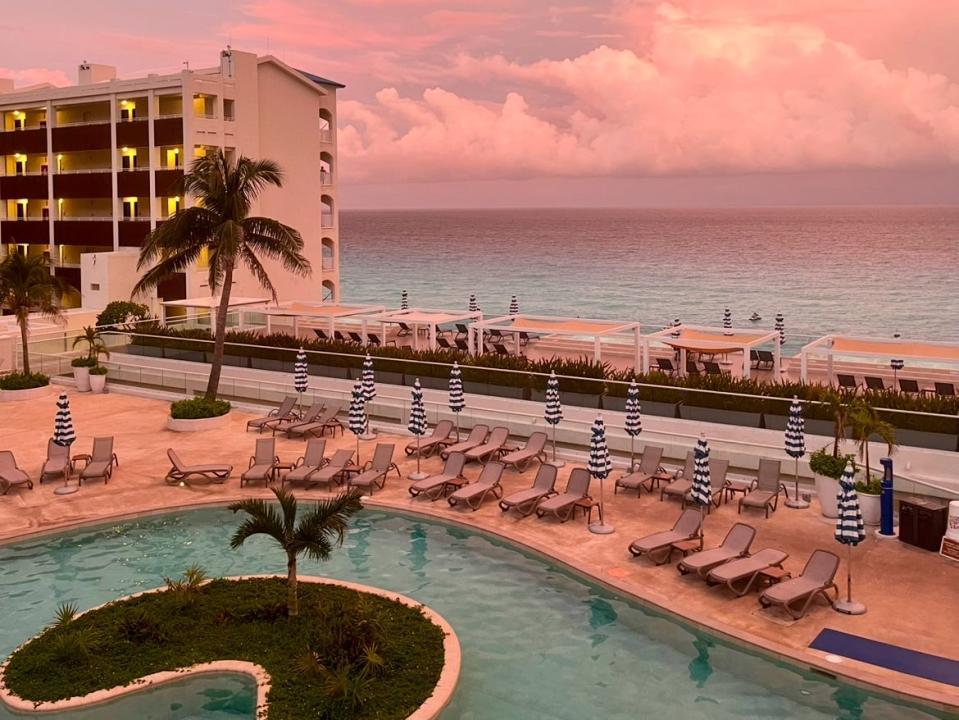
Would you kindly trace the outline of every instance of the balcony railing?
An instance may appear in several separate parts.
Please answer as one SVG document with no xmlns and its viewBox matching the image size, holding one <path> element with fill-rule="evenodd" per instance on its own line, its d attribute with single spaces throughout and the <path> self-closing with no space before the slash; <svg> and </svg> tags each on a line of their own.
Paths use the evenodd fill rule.
<svg viewBox="0 0 959 720">
<path fill-rule="evenodd" d="M 81 216 L 73 216 L 65 215 L 57 219 L 58 221 L 69 222 L 81 221 L 82 222 L 112 222 L 113 218 L 112 215 L 100 216 L 93 215 Z"/>
<path fill-rule="evenodd" d="M 56 123 L 55 128 L 83 126 L 110 124 L 110 118 L 108 117 L 104 119 L 85 121 L 61 122 Z"/>
<path fill-rule="evenodd" d="M 113 169 L 109 166 L 98 168 L 65 169 L 60 169 L 54 174 L 63 175 L 89 174 L 108 173 Z"/>
<path fill-rule="evenodd" d="M 29 215 L 21 217 L 12 217 L 4 216 L 2 219 L 3 222 L 16 222 L 39 221 L 47 221 L 49 218 L 42 215 Z"/>
<path fill-rule="evenodd" d="M 321 185 L 326 186 L 333 185 L 333 180 L 332 173 L 325 171 L 320 172 Z"/>
<path fill-rule="evenodd" d="M 326 143 L 332 143 L 333 139 L 332 130 L 329 128 L 324 128 L 320 130 L 320 141 Z"/>
<path fill-rule="evenodd" d="M 321 228 L 334 228 L 334 216 L 331 214 L 323 213 L 321 216 Z"/>
<path fill-rule="evenodd" d="M 335 267 L 335 261 L 333 257 L 323 257 L 321 262 L 321 266 L 322 270 L 333 270 Z"/>
</svg>

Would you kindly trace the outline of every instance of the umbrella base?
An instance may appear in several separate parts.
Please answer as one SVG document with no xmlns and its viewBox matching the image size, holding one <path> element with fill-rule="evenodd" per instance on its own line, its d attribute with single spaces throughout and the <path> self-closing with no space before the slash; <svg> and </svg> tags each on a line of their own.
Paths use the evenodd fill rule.
<svg viewBox="0 0 959 720">
<path fill-rule="evenodd" d="M 80 489 L 79 485 L 64 485 L 58 487 L 54 490 L 54 494 L 59 495 L 66 495 L 71 494 L 76 492 Z"/>
<path fill-rule="evenodd" d="M 613 526 L 603 523 L 592 523 L 588 525 L 589 531 L 595 534 L 612 534 L 615 530 Z"/>
<path fill-rule="evenodd" d="M 793 499 L 791 498 L 786 500 L 785 506 L 794 509 L 804 509 L 810 507 L 810 503 L 802 499 Z"/>
<path fill-rule="evenodd" d="M 371 432 L 367 432 L 359 435 L 358 437 L 360 440 L 367 441 L 376 439 L 377 435 Z"/>
<path fill-rule="evenodd" d="M 414 481 L 418 481 L 428 478 L 429 474 L 422 472 L 415 472 L 408 474 L 407 479 Z"/>
<path fill-rule="evenodd" d="M 834 605 L 834 609 L 838 612 L 849 615 L 861 615 L 866 613 L 866 607 L 864 604 L 854 601 L 837 601 Z"/>
<path fill-rule="evenodd" d="M 566 461 L 558 458 L 554 460 L 549 460 L 546 464 L 552 465 L 557 468 L 561 468 L 566 465 Z"/>
</svg>

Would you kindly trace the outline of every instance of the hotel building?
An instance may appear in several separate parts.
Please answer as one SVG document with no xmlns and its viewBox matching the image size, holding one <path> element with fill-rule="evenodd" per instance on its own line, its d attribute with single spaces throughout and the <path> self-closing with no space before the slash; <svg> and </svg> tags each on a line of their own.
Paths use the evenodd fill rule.
<svg viewBox="0 0 959 720">
<path fill-rule="evenodd" d="M 55 273 L 81 291 L 74 303 L 97 310 L 113 299 L 128 299 L 136 278 L 137 253 L 146 235 L 192 199 L 179 195 L 178 184 L 192 160 L 217 147 L 229 154 L 272 159 L 284 170 L 283 188 L 268 188 L 251 212 L 271 217 L 300 230 L 313 271 L 312 278 L 289 277 L 278 264 L 264 260 L 282 299 L 337 300 L 339 295 L 339 266 L 336 128 L 336 91 L 343 85 L 288 66 L 272 56 L 261 56 L 229 49 L 221 53 L 219 67 L 119 80 L 113 67 L 83 62 L 76 87 L 46 85 L 15 89 L 11 80 L 0 80 L 0 258 L 10 252 L 50 256 Z M 203 258 L 193 270 L 170 277 L 156 291 L 160 301 L 210 296 Z M 261 298 L 265 293 L 248 273 L 238 271 L 233 290 L 236 295 Z"/>
</svg>

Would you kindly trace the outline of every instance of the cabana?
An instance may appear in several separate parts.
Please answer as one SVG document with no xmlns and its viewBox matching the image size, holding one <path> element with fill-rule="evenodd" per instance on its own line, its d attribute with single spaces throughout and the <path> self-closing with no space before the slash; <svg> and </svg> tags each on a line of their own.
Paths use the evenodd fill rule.
<svg viewBox="0 0 959 720">
<path fill-rule="evenodd" d="M 742 353 L 742 374 L 744 378 L 750 378 L 750 350 L 768 343 L 773 343 L 773 377 L 778 379 L 781 366 L 781 352 L 778 330 L 762 331 L 742 329 L 731 329 L 685 325 L 680 325 L 667 328 L 644 336 L 643 373 L 650 372 L 650 342 L 658 342 L 669 346 L 680 352 L 679 372 L 685 375 L 687 354 L 693 352 L 717 355 L 726 355 L 734 353 Z"/>
<path fill-rule="evenodd" d="M 435 351 L 438 326 L 456 323 L 470 323 L 482 320 L 483 316 L 482 312 L 460 312 L 435 309 L 409 308 L 410 309 L 389 310 L 375 314 L 364 316 L 363 320 L 365 329 L 365 323 L 370 321 L 384 324 L 402 324 L 412 329 L 412 341 L 414 349 L 419 349 L 419 335 L 421 329 L 425 329 L 429 337 L 429 348 Z"/>
<path fill-rule="evenodd" d="M 959 365 L 959 343 L 928 342 L 904 339 L 827 335 L 804 346 L 800 353 L 800 377 L 803 382 L 808 382 L 808 359 L 810 355 L 825 355 L 827 360 L 827 373 L 829 385 L 834 381 L 834 357 L 857 357 L 881 359 L 885 365 L 892 359 L 915 360 L 932 365 Z"/>
<path fill-rule="evenodd" d="M 497 331 L 502 334 L 512 334 L 514 342 L 513 346 L 518 354 L 520 343 L 520 333 L 548 336 L 584 337 L 593 339 L 593 357 L 596 362 L 601 362 L 601 340 L 613 338 L 628 338 L 632 340 L 635 357 L 635 366 L 639 366 L 641 359 L 641 336 L 639 323 L 571 317 L 555 317 L 519 314 L 493 318 L 474 323 L 469 329 L 469 345 L 478 355 L 484 352 L 483 332 Z"/>
<path fill-rule="evenodd" d="M 272 329 L 271 319 L 275 317 L 292 318 L 292 330 L 294 336 L 298 335 L 299 327 L 299 321 L 302 319 L 326 323 L 330 336 L 334 334 L 336 322 L 346 318 L 360 319 L 362 327 L 362 337 L 365 344 L 367 337 L 367 323 L 361 317 L 386 310 L 384 305 L 346 305 L 329 303 L 312 304 L 301 302 L 289 302 L 261 311 L 266 317 L 266 327 L 268 334 Z"/>
<path fill-rule="evenodd" d="M 188 314 L 192 311 L 202 310 L 213 316 L 218 308 L 221 300 L 221 296 L 206 296 L 204 297 L 190 298 L 162 302 L 163 312 L 162 322 L 167 323 L 167 310 L 174 308 L 184 308 Z M 234 310 L 240 308 L 261 305 L 265 305 L 270 302 L 269 298 L 234 297 L 230 296 L 228 310 Z"/>
</svg>

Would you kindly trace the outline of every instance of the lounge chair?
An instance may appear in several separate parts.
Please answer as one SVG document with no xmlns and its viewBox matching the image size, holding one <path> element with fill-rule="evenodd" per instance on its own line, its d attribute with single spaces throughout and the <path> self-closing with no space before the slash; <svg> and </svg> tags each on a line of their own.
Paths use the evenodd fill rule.
<svg viewBox="0 0 959 720">
<path fill-rule="evenodd" d="M 698 376 L 701 374 L 696 362 L 692 360 L 687 360 L 686 365 L 686 376 Z"/>
<path fill-rule="evenodd" d="M 758 476 L 753 489 L 748 492 L 739 500 L 738 513 L 742 512 L 743 507 L 763 509 L 767 518 L 771 508 L 774 512 L 778 506 L 778 498 L 780 493 L 787 495 L 786 486 L 780 481 L 781 461 L 761 457 L 759 464 Z"/>
<path fill-rule="evenodd" d="M 322 435 L 328 428 L 331 432 L 331 434 L 334 438 L 338 428 L 343 435 L 344 429 L 342 424 L 336 417 L 341 410 L 341 405 L 334 405 L 324 409 L 322 413 L 312 422 L 304 423 L 294 423 L 286 428 L 286 433 L 288 437 L 312 435 Z"/>
<path fill-rule="evenodd" d="M 624 475 L 617 479 L 614 485 L 614 495 L 621 488 L 625 490 L 636 490 L 638 497 L 644 487 L 648 492 L 652 492 L 654 477 L 660 476 L 665 472 L 660 463 L 664 452 L 664 448 L 657 446 L 645 446 L 638 469 Z"/>
<path fill-rule="evenodd" d="M 840 389 L 849 390 L 854 392 L 858 390 L 859 386 L 853 375 L 843 374 L 837 374 L 836 377 L 837 383 Z"/>
<path fill-rule="evenodd" d="M 288 396 L 283 401 L 279 407 L 269 412 L 269 415 L 247 421 L 246 430 L 253 428 L 260 432 L 282 421 L 286 421 L 295 415 L 295 407 L 297 402 L 297 398 Z"/>
<path fill-rule="evenodd" d="M 934 384 L 935 394 L 944 397 L 955 397 L 957 393 L 955 384 L 950 382 L 935 382 Z"/>
<path fill-rule="evenodd" d="M 535 459 L 542 464 L 546 459 L 545 447 L 547 440 L 546 432 L 537 431 L 530 434 L 525 446 L 505 453 L 500 457 L 500 461 L 507 467 L 511 467 L 520 473 L 524 472 Z"/>
<path fill-rule="evenodd" d="M 761 362 L 759 354 L 757 350 L 752 349 L 749 351 L 751 367 L 758 369 L 760 362 Z"/>
<path fill-rule="evenodd" d="M 397 337 L 408 336 L 413 334 L 412 328 L 404 323 L 400 322 L 396 324 L 400 327 L 397 333 Z"/>
<path fill-rule="evenodd" d="M 664 358 L 655 358 L 658 371 L 670 376 L 676 376 L 676 369 L 671 360 Z"/>
<path fill-rule="evenodd" d="M 447 457 L 442 472 L 427 477 L 412 484 L 408 489 L 411 496 L 418 497 L 422 495 L 434 501 L 452 489 L 460 487 L 468 481 L 462 473 L 465 465 L 465 456 L 460 452 L 454 452 Z"/>
<path fill-rule="evenodd" d="M 266 486 L 273 480 L 279 459 L 276 455 L 276 440 L 272 438 L 260 438 L 256 440 L 255 453 L 250 459 L 248 469 L 242 473 L 240 480 L 241 488 L 245 483 L 262 481 Z"/>
<path fill-rule="evenodd" d="M 695 469 L 695 455 L 693 451 L 688 451 L 685 460 L 684 467 L 676 471 L 671 482 L 661 487 L 660 494 L 660 500 L 662 501 L 667 497 L 673 497 L 684 498 L 691 489 L 692 485 L 692 480 Z"/>
<path fill-rule="evenodd" d="M 756 533 L 756 529 L 743 523 L 736 523 L 730 528 L 722 542 L 718 547 L 693 553 L 683 558 L 678 564 L 677 569 L 681 574 L 696 573 L 699 577 L 705 578 L 712 569 L 722 564 L 738 558 L 748 556 L 749 549 Z"/>
<path fill-rule="evenodd" d="M 838 589 L 834 581 L 839 565 L 839 557 L 831 552 L 818 549 L 813 551 L 799 577 L 784 580 L 766 589 L 758 599 L 762 607 L 780 606 L 794 619 L 802 619 L 815 597 L 822 595 L 832 607 L 835 601 L 829 598 L 828 590 L 832 588 L 838 600 Z"/>
<path fill-rule="evenodd" d="M 474 461 L 485 462 L 490 460 L 501 453 L 507 442 L 509 437 L 509 429 L 502 426 L 498 426 L 493 428 L 485 442 L 468 449 L 464 451 L 467 462 Z"/>
<path fill-rule="evenodd" d="M 367 341 L 369 345 L 376 346 L 383 346 L 384 342 L 377 333 L 367 332 Z M 391 344 L 395 346 L 397 342 L 394 340 L 389 340 L 385 341 L 386 346 Z"/>
<path fill-rule="evenodd" d="M 348 337 L 344 335 L 341 331 L 335 329 L 334 334 L 334 339 L 339 342 L 350 344 L 352 344 Z"/>
<path fill-rule="evenodd" d="M 113 451 L 114 439 L 113 435 L 108 437 L 98 437 L 94 438 L 90 460 L 80 473 L 78 482 L 79 486 L 86 480 L 103 480 L 105 485 L 112 476 L 113 468 L 119 465 L 117 454 Z"/>
<path fill-rule="evenodd" d="M 919 395 L 922 393 L 918 383 L 915 379 L 899 378 L 900 392 L 908 394 Z"/>
<path fill-rule="evenodd" d="M 41 484 L 46 481 L 60 479 L 68 480 L 73 471 L 73 464 L 70 457 L 70 446 L 60 445 L 51 438 L 48 441 L 47 452 L 47 456 L 41 470 L 40 479 Z"/>
<path fill-rule="evenodd" d="M 29 489 L 33 489 L 33 483 L 25 472 L 17 466 L 15 457 L 11 451 L 5 450 L 0 452 L 0 495 L 6 495 L 12 488 L 26 485 Z"/>
<path fill-rule="evenodd" d="M 673 548 L 673 544 L 694 539 L 701 536 L 702 513 L 697 509 L 690 508 L 683 511 L 671 530 L 654 533 L 633 541 L 629 546 L 629 552 L 635 557 L 646 555 L 658 565 L 664 564 L 671 559 Z M 665 551 L 661 559 L 654 559 L 653 554 Z"/>
<path fill-rule="evenodd" d="M 455 323 L 455 327 L 456 333 L 454 337 L 454 341 L 459 338 L 460 339 L 464 339 L 468 338 L 469 334 L 468 328 L 466 324 L 460 323 Z"/>
<path fill-rule="evenodd" d="M 466 338 L 458 338 L 454 338 L 454 342 L 457 349 L 466 352 L 470 352 L 470 347 Z"/>
<path fill-rule="evenodd" d="M 710 461 L 710 490 L 711 502 L 706 508 L 707 512 L 711 512 L 712 506 L 719 507 L 725 493 L 728 483 L 726 478 L 729 466 L 729 461 L 724 459 L 714 459 Z M 687 503 L 692 502 L 691 491 L 686 493 L 682 496 L 682 507 L 685 508 Z"/>
<path fill-rule="evenodd" d="M 775 358 L 773 352 L 769 350 L 758 350 L 757 353 L 758 357 L 758 361 L 756 365 L 757 370 L 764 366 L 767 369 L 772 370 L 775 365 Z"/>
<path fill-rule="evenodd" d="M 455 345 L 448 339 L 441 336 L 437 336 L 436 341 L 437 347 L 442 350 L 448 350 L 452 351 L 457 349 Z"/>
<path fill-rule="evenodd" d="M 577 503 L 591 499 L 589 495 L 589 488 L 591 477 L 587 469 L 578 467 L 572 469 L 564 492 L 541 501 L 536 508 L 537 517 L 541 518 L 550 515 L 564 523 L 573 516 Z"/>
<path fill-rule="evenodd" d="M 465 452 L 484 443 L 489 433 L 489 427 L 484 424 L 474 425 L 466 439 L 451 445 L 446 446 L 440 453 L 441 457 L 445 460 L 452 452 Z"/>
<path fill-rule="evenodd" d="M 496 355 L 504 356 L 508 356 L 512 354 L 508 348 L 501 342 L 492 342 L 491 345 Z"/>
<path fill-rule="evenodd" d="M 704 361 L 703 364 L 705 374 L 709 376 L 722 376 L 728 373 L 722 369 L 719 364 L 714 361 Z"/>
<path fill-rule="evenodd" d="M 883 379 L 880 377 L 864 376 L 864 381 L 867 389 L 877 391 L 885 391 L 886 389 Z"/>
<path fill-rule="evenodd" d="M 172 485 L 187 482 L 190 477 L 200 477 L 208 482 L 221 483 L 228 479 L 233 469 L 231 465 L 221 464 L 187 465 L 182 462 L 177 454 L 172 448 L 168 448 L 167 453 L 171 463 L 171 467 L 164 479 L 167 483 Z"/>
<path fill-rule="evenodd" d="M 346 470 L 355 452 L 351 449 L 338 449 L 334 453 L 330 460 L 319 469 L 310 474 L 308 482 L 310 487 L 317 484 L 331 484 L 335 482 L 341 482 L 346 474 Z"/>
<path fill-rule="evenodd" d="M 322 329 L 314 328 L 313 331 L 316 336 L 319 340 L 325 341 L 329 341 L 330 337 Z"/>
<path fill-rule="evenodd" d="M 533 513 L 536 509 L 539 502 L 556 494 L 555 485 L 557 469 L 554 465 L 546 464 L 541 464 L 538 469 L 532 487 L 512 494 L 500 500 L 499 506 L 503 512 L 514 509 L 524 517 Z"/>
<path fill-rule="evenodd" d="M 454 507 L 462 503 L 474 511 L 478 509 L 490 494 L 498 498 L 502 498 L 502 487 L 500 483 L 504 469 L 503 463 L 496 461 L 488 461 L 476 481 L 465 485 L 452 493 L 447 499 L 450 506 Z"/>
<path fill-rule="evenodd" d="M 297 459 L 292 470 L 286 473 L 282 478 L 281 484 L 288 482 L 292 484 L 299 483 L 309 484 L 311 475 L 322 467 L 325 462 L 324 456 L 326 439 L 313 437 L 308 440 L 304 455 Z"/>
<path fill-rule="evenodd" d="M 364 344 L 362 336 L 358 333 L 354 331 L 349 331 L 348 334 L 351 342 L 358 345 L 362 345 Z"/>
<path fill-rule="evenodd" d="M 708 572 L 706 578 L 708 585 L 722 584 L 738 596 L 747 594 L 764 570 L 774 567 L 781 568 L 784 561 L 788 558 L 788 554 L 778 549 L 766 548 L 748 557 L 733 560 L 719 565 Z"/>
<path fill-rule="evenodd" d="M 450 442 L 450 436 L 452 435 L 454 428 L 453 422 L 448 420 L 441 420 L 435 426 L 432 434 L 428 437 L 421 437 L 418 442 L 414 440 L 408 443 L 405 448 L 405 454 L 408 456 L 415 456 L 419 452 L 420 457 L 428 457 Z"/>
<path fill-rule="evenodd" d="M 384 488 L 389 471 L 395 469 L 398 475 L 400 474 L 399 467 L 392 461 L 395 445 L 391 443 L 377 443 L 374 452 L 373 458 L 364 465 L 363 471 L 359 474 L 348 478 L 348 485 L 373 494 L 375 488 Z"/>
<path fill-rule="evenodd" d="M 278 432 L 289 434 L 290 429 L 294 428 L 314 422 L 321 414 L 325 406 L 325 402 L 317 400 L 310 405 L 303 414 L 302 418 L 297 418 L 294 414 L 288 418 L 271 425 L 274 436 Z"/>
</svg>

